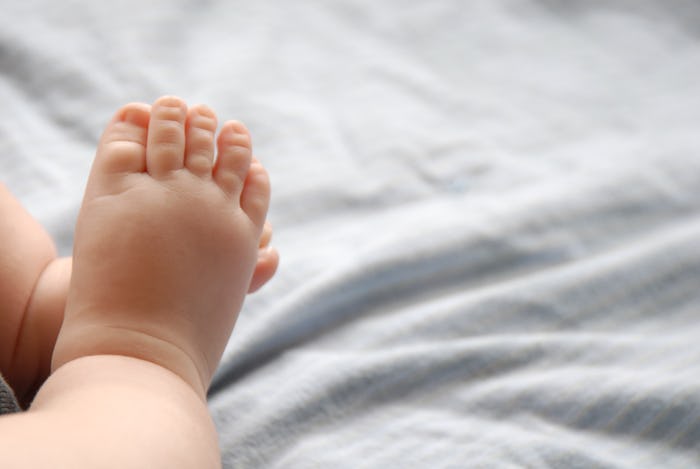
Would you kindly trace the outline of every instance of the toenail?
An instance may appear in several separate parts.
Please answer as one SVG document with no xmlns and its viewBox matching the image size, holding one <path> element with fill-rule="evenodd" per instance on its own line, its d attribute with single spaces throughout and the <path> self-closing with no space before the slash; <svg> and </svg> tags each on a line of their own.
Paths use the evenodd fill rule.
<svg viewBox="0 0 700 469">
<path fill-rule="evenodd" d="M 195 111 L 198 115 L 209 118 L 214 118 L 215 115 L 212 109 L 204 105 L 200 105 L 196 106 Z"/>
<path fill-rule="evenodd" d="M 212 132 L 216 130 L 216 120 L 212 117 L 205 115 L 196 115 L 192 121 L 192 125 L 201 128 L 205 129 Z"/>
<path fill-rule="evenodd" d="M 130 123 L 141 126 L 147 126 L 149 118 L 148 113 L 143 112 L 143 110 L 139 109 L 126 109 L 122 116 L 122 121 Z"/>
<path fill-rule="evenodd" d="M 167 106 L 159 105 L 154 112 L 157 115 L 158 119 L 165 120 L 171 120 L 180 122 L 184 119 L 185 113 L 184 109 L 179 106 Z"/>
<path fill-rule="evenodd" d="M 249 143 L 247 138 L 243 135 L 236 132 L 232 130 L 229 130 L 222 134 L 222 143 L 227 146 L 240 146 L 247 147 Z"/>
<path fill-rule="evenodd" d="M 248 134 L 248 130 L 246 126 L 243 123 L 239 121 L 231 121 L 230 127 L 237 133 L 242 134 Z"/>
<path fill-rule="evenodd" d="M 184 101 L 179 98 L 175 97 L 162 97 L 156 101 L 156 104 L 161 107 L 172 108 L 176 108 L 180 109 L 185 108 Z"/>
</svg>

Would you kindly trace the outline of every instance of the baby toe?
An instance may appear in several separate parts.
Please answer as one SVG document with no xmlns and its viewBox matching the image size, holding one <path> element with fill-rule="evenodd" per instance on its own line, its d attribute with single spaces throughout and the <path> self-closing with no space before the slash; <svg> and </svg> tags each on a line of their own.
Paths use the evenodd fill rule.
<svg viewBox="0 0 700 469">
<path fill-rule="evenodd" d="M 218 149 L 216 162 L 213 173 L 214 179 L 224 192 L 234 197 L 240 196 L 248 173 L 252 157 L 252 148 L 250 135 L 247 129 L 242 123 L 235 121 L 228 121 L 224 125 L 218 137 L 217 144 Z"/>
<path fill-rule="evenodd" d="M 268 282 L 274 275 L 277 270 L 279 263 L 279 254 L 277 250 L 272 248 L 259 249 L 257 261 L 249 286 L 248 293 L 252 293 L 258 290 Z"/>
<path fill-rule="evenodd" d="M 248 172 L 240 198 L 240 203 L 241 207 L 255 225 L 260 229 L 261 233 L 264 232 L 264 225 L 270 201 L 270 180 L 267 172 L 261 163 L 254 158 Z"/>
<path fill-rule="evenodd" d="M 185 144 L 185 124 L 187 113 L 186 104 L 180 98 L 169 96 L 158 99 L 152 106 L 148 132 L 148 138 L 146 152 L 146 158 L 148 173 L 155 177 L 163 176 L 171 171 L 183 168 L 184 164 Z"/>
<path fill-rule="evenodd" d="M 150 115 L 150 106 L 139 103 L 132 103 L 124 106 L 117 112 L 105 129 L 99 143 L 93 169 L 95 171 L 110 173 L 119 173 L 142 172 L 146 170 L 146 152 L 147 132 Z"/>
<path fill-rule="evenodd" d="M 265 221 L 262 232 L 260 236 L 259 244 L 259 248 L 264 248 L 268 247 L 272 238 L 273 232 L 272 226 L 269 221 Z"/>
<path fill-rule="evenodd" d="M 214 141 L 217 124 L 217 119 L 215 113 L 209 108 L 202 105 L 193 107 L 188 113 L 186 127 L 185 167 L 198 176 L 203 177 L 211 175 L 213 165 L 214 153 Z"/>
</svg>

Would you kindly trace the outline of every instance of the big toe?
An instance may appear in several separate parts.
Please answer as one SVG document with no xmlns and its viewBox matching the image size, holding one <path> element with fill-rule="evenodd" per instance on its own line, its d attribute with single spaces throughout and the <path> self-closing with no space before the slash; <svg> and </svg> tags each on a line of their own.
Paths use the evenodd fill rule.
<svg viewBox="0 0 700 469">
<path fill-rule="evenodd" d="M 143 172 L 146 168 L 146 145 L 150 112 L 150 106 L 140 103 L 130 103 L 119 109 L 105 129 L 99 143 L 93 169 L 103 173 L 122 173 Z"/>
</svg>

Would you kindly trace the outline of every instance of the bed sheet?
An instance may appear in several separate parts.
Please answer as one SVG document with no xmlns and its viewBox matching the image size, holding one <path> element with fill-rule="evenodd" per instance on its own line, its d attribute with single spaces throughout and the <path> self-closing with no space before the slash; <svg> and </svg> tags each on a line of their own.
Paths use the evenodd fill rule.
<svg viewBox="0 0 700 469">
<path fill-rule="evenodd" d="M 460 467 L 700 468 L 700 14 L 698 2 L 521 0 L 424 2 L 415 0 L 193 1 L 54 2 L 1 0 L 0 9 L 0 178 L 56 237 L 61 254 L 70 254 L 74 221 L 99 132 L 119 105 L 172 93 L 214 107 L 222 119 L 239 118 L 251 128 L 257 153 L 272 176 L 273 200 L 270 215 L 282 261 L 274 281 L 247 300 L 209 397 L 219 432 L 225 467 L 317 468 Z"/>
</svg>

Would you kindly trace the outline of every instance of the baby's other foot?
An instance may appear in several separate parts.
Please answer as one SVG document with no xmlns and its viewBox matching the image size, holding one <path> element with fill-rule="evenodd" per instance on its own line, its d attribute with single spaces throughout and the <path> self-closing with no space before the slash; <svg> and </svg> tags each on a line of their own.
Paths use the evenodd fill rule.
<svg viewBox="0 0 700 469">
<path fill-rule="evenodd" d="M 246 127 L 235 121 L 226 122 L 215 139 L 217 125 L 215 113 L 201 105 L 188 110 L 181 98 L 163 97 L 150 107 L 133 103 L 121 109 L 106 128 L 97 151 L 76 228 L 72 280 L 67 302 L 65 318 L 54 352 L 53 368 L 87 355 L 125 355 L 153 362 L 179 374 L 203 397 L 222 354 L 254 273 L 270 195 L 268 175 L 262 165 L 252 158 L 251 139 Z"/>
</svg>

